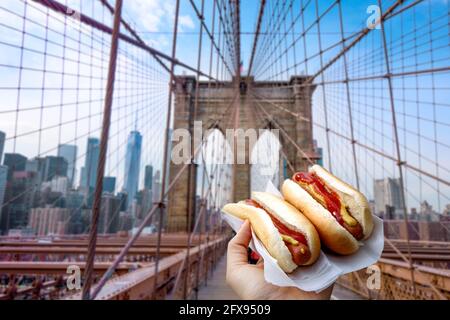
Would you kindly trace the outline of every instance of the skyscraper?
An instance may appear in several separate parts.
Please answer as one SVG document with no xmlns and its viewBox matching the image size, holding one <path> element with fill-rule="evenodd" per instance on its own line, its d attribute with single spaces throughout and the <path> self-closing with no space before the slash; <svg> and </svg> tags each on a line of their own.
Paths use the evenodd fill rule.
<svg viewBox="0 0 450 320">
<path fill-rule="evenodd" d="M 142 138 L 141 134 L 137 131 L 131 131 L 128 138 L 126 158 L 124 174 L 124 183 L 123 190 L 128 194 L 127 201 L 127 208 L 131 205 L 134 199 L 138 189 L 139 179 L 140 163 L 142 142 Z"/>
<path fill-rule="evenodd" d="M 147 165 L 145 168 L 145 174 L 144 185 L 145 189 L 150 190 L 152 189 L 153 171 L 153 169 L 152 165 Z"/>
<path fill-rule="evenodd" d="M 86 177 L 86 171 L 85 167 L 82 167 L 80 173 L 80 182 L 79 184 L 81 188 L 86 188 L 87 184 Z"/>
<path fill-rule="evenodd" d="M 101 208 L 98 225 L 98 233 L 116 233 L 118 229 L 119 225 L 120 205 L 120 198 L 111 194 L 103 194 L 101 200 Z"/>
<path fill-rule="evenodd" d="M 62 157 L 48 156 L 45 159 L 44 171 L 43 180 L 46 181 L 51 181 L 53 178 L 58 177 L 66 177 L 67 175 L 68 167 L 68 163 L 65 158 Z"/>
<path fill-rule="evenodd" d="M 152 191 L 153 195 L 153 202 L 158 202 L 160 201 L 161 191 L 161 180 L 160 176 L 161 176 L 160 170 L 157 170 L 153 178 L 153 187 Z"/>
<path fill-rule="evenodd" d="M 4 206 L 2 211 L 1 228 L 6 234 L 9 229 L 26 226 L 28 219 L 29 210 L 36 205 L 36 173 L 23 171 L 14 171 L 10 181 L 8 181 L 4 202 Z"/>
<path fill-rule="evenodd" d="M 24 156 L 20 154 L 14 153 L 6 153 L 5 156 L 3 164 L 7 166 L 8 166 L 8 173 L 7 180 L 10 181 L 12 180 L 13 172 L 18 171 L 24 171 L 26 166 L 27 158 Z"/>
<path fill-rule="evenodd" d="M 1 215 L 2 207 L 4 199 L 6 188 L 7 179 L 8 171 L 8 167 L 6 166 L 0 165 L 0 217 Z"/>
<path fill-rule="evenodd" d="M 400 184 L 400 180 L 392 178 L 384 178 L 386 179 L 374 180 L 374 190 L 375 212 L 377 214 L 386 214 L 387 212 L 386 207 L 392 207 L 396 214 L 401 214 L 403 211 L 403 205 Z"/>
<path fill-rule="evenodd" d="M 103 180 L 103 190 L 101 191 L 106 192 L 114 195 L 116 183 L 116 178 L 114 177 L 104 177 Z"/>
<path fill-rule="evenodd" d="M 0 162 L 1 164 L 3 154 L 5 141 L 6 137 L 6 134 L 4 132 L 0 131 Z"/>
<path fill-rule="evenodd" d="M 84 167 L 82 169 L 82 173 L 80 186 L 87 190 L 91 188 L 95 188 L 95 187 L 99 157 L 100 146 L 99 139 L 95 138 L 88 138 L 86 154 Z"/>
<path fill-rule="evenodd" d="M 76 165 L 77 151 L 77 146 L 74 145 L 62 144 L 58 146 L 58 155 L 59 157 L 63 157 L 67 162 L 68 167 L 67 168 L 67 176 L 69 179 L 69 186 L 72 187 L 74 182 L 75 176 Z"/>
</svg>

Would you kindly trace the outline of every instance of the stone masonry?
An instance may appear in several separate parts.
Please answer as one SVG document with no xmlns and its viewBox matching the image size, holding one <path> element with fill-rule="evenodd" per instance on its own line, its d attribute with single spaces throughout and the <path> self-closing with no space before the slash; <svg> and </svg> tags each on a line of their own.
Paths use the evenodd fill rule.
<svg viewBox="0 0 450 320">
<path fill-rule="evenodd" d="M 301 76 L 292 77 L 289 82 L 256 82 L 251 79 L 242 78 L 239 88 L 235 81 L 225 82 L 219 84 L 204 82 L 199 83 L 197 110 L 194 113 L 195 101 L 196 79 L 192 76 L 180 76 L 175 89 L 174 118 L 174 130 L 182 128 L 192 131 L 194 121 L 202 121 L 203 131 L 215 127 L 225 133 L 226 129 L 234 128 L 236 118 L 229 120 L 230 116 L 238 103 L 238 127 L 244 130 L 251 128 L 257 129 L 272 128 L 276 127 L 271 120 L 275 121 L 306 153 L 311 154 L 313 149 L 312 130 L 312 122 L 300 120 L 293 115 L 272 105 L 276 104 L 307 119 L 311 119 L 311 97 L 314 90 L 314 86 L 301 86 L 308 78 Z M 168 213 L 165 227 L 168 232 L 188 231 L 193 228 L 195 217 L 195 189 L 196 164 L 188 164 L 189 168 L 182 173 L 178 181 L 169 194 L 168 201 Z M 250 164 L 247 160 L 245 164 L 235 164 L 233 168 L 233 182 L 232 190 L 234 202 L 250 197 Z M 308 163 L 302 154 L 280 133 L 279 137 L 283 151 L 296 170 L 307 170 Z M 257 96 L 261 106 L 272 115 L 272 119 L 261 120 L 256 115 L 258 108 L 255 100 Z M 183 165 L 177 165 L 170 161 L 169 183 L 177 176 Z M 251 153 L 246 143 L 246 159 L 248 160 Z M 216 122 L 225 113 L 225 117 L 215 126 Z M 287 177 L 294 173 L 287 169 Z M 177 142 L 171 142 L 173 147 Z"/>
</svg>

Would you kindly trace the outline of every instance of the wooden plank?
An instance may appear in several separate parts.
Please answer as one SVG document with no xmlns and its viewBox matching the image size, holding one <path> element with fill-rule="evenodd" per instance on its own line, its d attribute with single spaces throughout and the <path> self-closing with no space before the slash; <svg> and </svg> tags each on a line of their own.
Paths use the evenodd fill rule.
<svg viewBox="0 0 450 320">
<path fill-rule="evenodd" d="M 223 256 L 219 262 L 214 270 L 213 275 L 207 282 L 207 286 L 201 287 L 199 291 L 198 298 L 200 300 L 235 300 L 240 299 L 238 295 L 230 288 L 226 282 L 226 256 Z"/>
</svg>

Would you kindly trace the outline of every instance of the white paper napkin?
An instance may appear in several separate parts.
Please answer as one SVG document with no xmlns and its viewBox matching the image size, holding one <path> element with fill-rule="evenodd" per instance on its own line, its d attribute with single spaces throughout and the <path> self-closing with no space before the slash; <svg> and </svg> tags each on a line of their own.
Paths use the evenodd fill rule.
<svg viewBox="0 0 450 320">
<path fill-rule="evenodd" d="M 257 252 L 264 258 L 264 276 L 266 281 L 275 285 L 282 287 L 293 286 L 305 291 L 312 291 L 319 292 L 325 289 L 335 282 L 339 276 L 365 268 L 377 262 L 381 255 L 384 245 L 383 221 L 373 214 L 374 226 L 373 232 L 368 240 L 360 243 L 360 249 L 354 254 L 347 256 L 342 256 L 322 251 L 317 261 L 311 266 L 298 267 L 293 273 L 289 274 L 285 273 L 279 266 L 276 260 L 268 252 L 252 231 L 252 240 L 250 244 L 251 249 Z M 233 230 L 237 232 L 242 224 L 243 220 L 223 212 L 224 219 L 230 225 Z M 269 181 L 266 187 L 266 191 L 281 197 L 281 195 L 277 188 Z"/>
</svg>

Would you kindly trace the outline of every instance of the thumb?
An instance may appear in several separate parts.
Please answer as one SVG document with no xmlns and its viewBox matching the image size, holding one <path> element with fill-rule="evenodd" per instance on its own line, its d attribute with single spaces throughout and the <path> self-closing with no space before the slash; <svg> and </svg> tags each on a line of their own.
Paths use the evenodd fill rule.
<svg viewBox="0 0 450 320">
<path fill-rule="evenodd" d="M 228 245 L 227 258 L 229 266 L 235 266 L 243 264 L 248 264 L 247 249 L 252 236 L 251 231 L 250 224 L 248 220 L 246 220 L 241 227 L 237 234 L 230 241 Z"/>
</svg>

